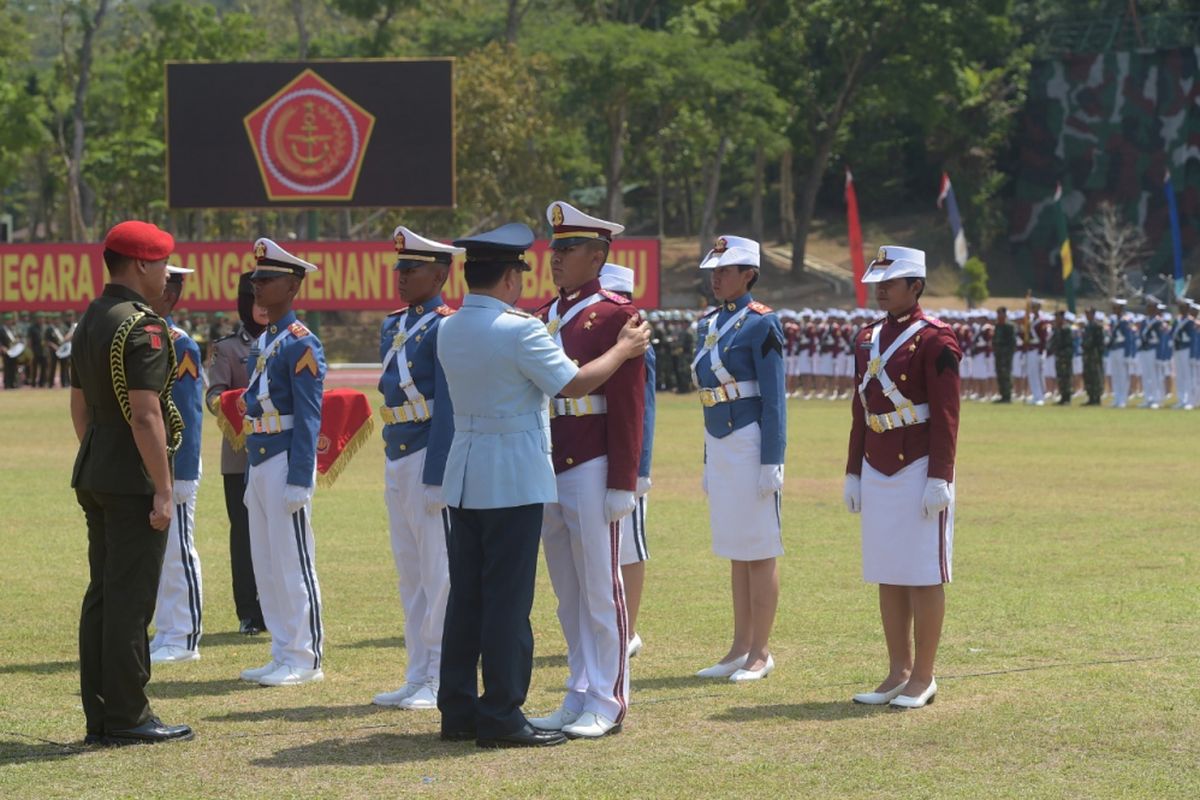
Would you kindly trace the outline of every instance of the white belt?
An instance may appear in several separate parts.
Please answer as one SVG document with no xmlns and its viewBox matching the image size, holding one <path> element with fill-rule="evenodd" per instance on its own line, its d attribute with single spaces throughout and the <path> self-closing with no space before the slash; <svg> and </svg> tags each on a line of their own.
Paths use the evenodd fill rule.
<svg viewBox="0 0 1200 800">
<path fill-rule="evenodd" d="M 245 418 L 243 427 L 245 433 L 262 433 L 271 434 L 278 433 L 294 428 L 294 415 L 282 415 L 277 412 L 271 412 L 259 418 Z"/>
<path fill-rule="evenodd" d="M 909 426 L 926 423 L 930 418 L 930 408 L 928 402 L 914 405 L 906 402 L 899 405 L 897 410 L 883 414 L 867 414 L 867 424 L 874 432 L 879 433 Z"/>
<path fill-rule="evenodd" d="M 721 403 L 728 402 L 738 399 L 760 397 L 760 391 L 758 381 L 742 381 L 740 382 L 727 383 L 714 388 L 700 388 L 699 393 L 701 402 L 706 407 L 711 407 Z"/>
<path fill-rule="evenodd" d="M 381 406 L 379 410 L 381 417 L 386 425 L 415 422 L 424 422 L 431 418 L 434 402 L 425 400 L 422 396 L 415 400 L 396 407 Z"/>
<path fill-rule="evenodd" d="M 605 414 L 607 410 L 607 403 L 605 395 L 590 395 L 578 398 L 552 398 L 550 405 L 550 417 L 565 416 L 573 416 L 577 417 L 592 415 Z"/>
</svg>

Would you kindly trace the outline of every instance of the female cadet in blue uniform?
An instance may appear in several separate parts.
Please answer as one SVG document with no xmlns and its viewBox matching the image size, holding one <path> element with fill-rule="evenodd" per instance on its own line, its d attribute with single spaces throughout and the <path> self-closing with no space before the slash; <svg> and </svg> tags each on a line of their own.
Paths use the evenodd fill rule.
<svg viewBox="0 0 1200 800">
<path fill-rule="evenodd" d="M 713 293 L 720 306 L 698 322 L 698 347 L 691 366 L 704 408 L 705 432 L 704 489 L 709 501 L 714 554 L 730 559 L 734 615 L 733 645 L 718 663 L 697 673 L 700 677 L 727 678 L 736 682 L 765 678 L 775 667 L 768 645 L 779 597 L 779 579 L 776 558 L 783 553 L 781 530 L 781 498 L 786 431 L 786 388 L 782 349 L 784 339 L 780 323 L 770 308 L 753 300 L 749 292 L 759 276 L 759 243 L 742 237 L 722 236 L 700 266 L 710 271 Z"/>
</svg>

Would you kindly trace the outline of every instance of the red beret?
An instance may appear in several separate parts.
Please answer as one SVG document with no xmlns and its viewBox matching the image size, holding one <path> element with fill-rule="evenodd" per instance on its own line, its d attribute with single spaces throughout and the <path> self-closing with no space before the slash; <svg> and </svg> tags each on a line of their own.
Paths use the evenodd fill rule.
<svg viewBox="0 0 1200 800">
<path fill-rule="evenodd" d="M 117 224 L 107 234 L 104 241 L 104 247 L 126 257 L 146 261 L 156 261 L 166 259 L 174 250 L 175 242 L 172 235 L 151 223 L 133 220 Z"/>
</svg>

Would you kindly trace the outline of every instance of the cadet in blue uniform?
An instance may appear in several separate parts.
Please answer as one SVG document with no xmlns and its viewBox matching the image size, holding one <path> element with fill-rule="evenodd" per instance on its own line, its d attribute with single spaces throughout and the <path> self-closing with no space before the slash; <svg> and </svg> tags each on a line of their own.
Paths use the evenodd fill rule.
<svg viewBox="0 0 1200 800">
<path fill-rule="evenodd" d="M 1130 391 L 1130 367 L 1137 354 L 1137 341 L 1131 326 L 1130 319 L 1126 312 L 1127 301 L 1116 297 L 1112 302 L 1112 319 L 1107 342 L 1109 374 L 1111 379 L 1114 408 L 1125 408 L 1128 402 Z"/>
<path fill-rule="evenodd" d="M 1190 306 L 1190 314 L 1193 324 L 1193 332 L 1191 340 L 1190 355 L 1191 384 L 1193 393 L 1191 405 L 1185 405 L 1183 410 L 1192 410 L 1200 401 L 1200 329 L 1200 323 L 1198 319 L 1200 315 L 1200 303 L 1193 302 Z"/>
<path fill-rule="evenodd" d="M 731 560 L 734 614 L 733 643 L 721 661 L 697 673 L 701 677 L 727 678 L 736 682 L 764 678 L 775 668 L 768 641 L 778 603 L 779 579 L 776 558 L 783 553 L 781 530 L 781 499 L 786 431 L 786 389 L 782 351 L 784 338 L 780 323 L 769 307 L 754 301 L 749 293 L 759 275 L 759 243 L 742 237 L 722 236 L 700 266 L 709 271 L 718 308 L 700 320 L 692 369 L 704 408 L 705 436 L 704 490 L 709 499 L 714 554 Z"/>
<path fill-rule="evenodd" d="M 1192 344 L 1195 333 L 1195 321 L 1191 316 L 1192 299 L 1181 296 L 1178 300 L 1178 316 L 1172 330 L 1173 362 L 1174 369 L 1176 402 L 1172 408 L 1189 410 L 1195 406 L 1195 391 L 1190 368 Z"/>
<path fill-rule="evenodd" d="M 1137 357 L 1141 372 L 1143 400 L 1139 408 L 1158 409 L 1163 399 L 1163 380 L 1159 371 L 1158 356 L 1161 341 L 1164 337 L 1164 324 L 1160 315 L 1166 308 L 1153 297 L 1147 297 L 1146 319 L 1142 323 L 1140 331 Z"/>
<path fill-rule="evenodd" d="M 628 658 L 637 655 L 643 647 L 643 641 L 635 630 L 645 578 L 645 563 L 649 558 L 645 526 L 647 501 L 646 496 L 651 487 L 650 473 L 652 456 L 656 398 L 656 354 L 652 347 L 645 353 L 645 370 L 646 376 L 642 432 L 642 445 L 637 474 L 636 505 L 628 520 L 623 524 L 619 560 L 625 592 L 629 636 L 627 647 Z M 632 300 L 635 274 L 633 270 L 617 264 L 606 263 L 600 273 L 601 287 Z"/>
<path fill-rule="evenodd" d="M 200 349 L 188 334 L 175 324 L 169 315 L 181 296 L 184 275 L 194 271 L 169 264 L 167 282 L 162 296 L 150 303 L 156 313 L 165 318 L 174 347 L 177 367 L 171 396 L 183 420 L 182 442 L 174 457 L 173 466 L 174 475 L 173 494 L 175 509 L 166 547 L 158 591 L 155 619 L 156 633 L 150 644 L 151 663 L 194 661 L 200 658 L 198 647 L 202 631 L 202 588 L 200 559 L 195 547 L 194 528 L 196 496 L 201 475 L 200 454 L 204 408 Z"/>
<path fill-rule="evenodd" d="M 268 325 L 249 355 L 253 369 L 244 396 L 249 466 L 245 499 L 249 517 L 252 560 L 264 620 L 271 635 L 271 661 L 262 667 L 242 671 L 241 679 L 269 686 L 295 685 L 322 680 L 323 627 L 320 590 L 315 567 L 315 544 L 311 521 L 311 502 L 316 472 L 316 451 L 326 366 L 321 343 L 295 316 L 291 306 L 304 276 L 318 268 L 292 255 L 267 238 L 255 242 L 256 269 L 252 272 L 256 304 L 267 310 Z"/>
<path fill-rule="evenodd" d="M 560 393 L 573 397 L 585 396 L 609 378 L 626 359 L 640 356 L 649 344 L 649 325 L 631 326 L 609 352 L 579 369 L 558 347 L 542 322 L 511 307 L 520 297 L 523 272 L 529 270 L 522 257 L 535 238 L 527 225 L 513 224 L 453 243 L 466 249 L 465 279 L 469 290 L 459 311 L 442 322 L 436 344 L 454 406 L 454 434 L 444 471 L 443 494 L 451 519 L 448 546 L 450 589 L 445 622 L 438 706 L 442 715 L 442 739 L 475 739 L 480 747 L 544 746 L 564 743 L 562 732 L 534 730 L 522 712 L 532 669 L 533 638 L 529 621 L 544 503 L 557 501 L 555 474 L 550 453 L 549 398 Z M 483 695 L 478 694 L 478 668 L 482 659 Z"/>
<path fill-rule="evenodd" d="M 445 608 L 449 587 L 446 547 L 449 520 L 441 490 L 445 460 L 453 433 L 453 414 L 437 352 L 437 334 L 440 322 L 454 312 L 444 304 L 441 294 L 453 256 L 464 250 L 427 239 L 400 225 L 392 235 L 398 256 L 396 267 L 398 294 L 408 305 L 385 318 L 381 331 L 380 356 L 383 368 L 378 387 L 385 400 L 381 410 L 386 455 L 385 488 L 392 551 L 399 578 L 399 590 L 405 617 L 405 644 L 408 654 L 405 686 L 375 696 L 374 704 L 412 709 L 436 709 Z"/>
</svg>

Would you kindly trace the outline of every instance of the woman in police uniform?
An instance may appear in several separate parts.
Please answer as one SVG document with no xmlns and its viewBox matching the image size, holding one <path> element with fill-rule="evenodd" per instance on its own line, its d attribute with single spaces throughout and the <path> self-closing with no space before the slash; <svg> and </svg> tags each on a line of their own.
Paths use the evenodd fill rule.
<svg viewBox="0 0 1200 800">
<path fill-rule="evenodd" d="M 710 271 L 712 291 L 720 307 L 699 321 L 692 371 L 704 406 L 705 436 L 704 491 L 708 494 L 714 554 L 730 559 L 734 615 L 733 643 L 721 661 L 697 673 L 701 677 L 723 678 L 737 682 L 765 678 L 775 666 L 767 645 L 778 602 L 779 582 L 776 558 L 783 553 L 781 534 L 781 498 L 786 430 L 785 386 L 782 327 L 770 308 L 754 301 L 749 293 L 759 276 L 759 243 L 739 237 L 721 236 L 699 267 Z"/>
</svg>

